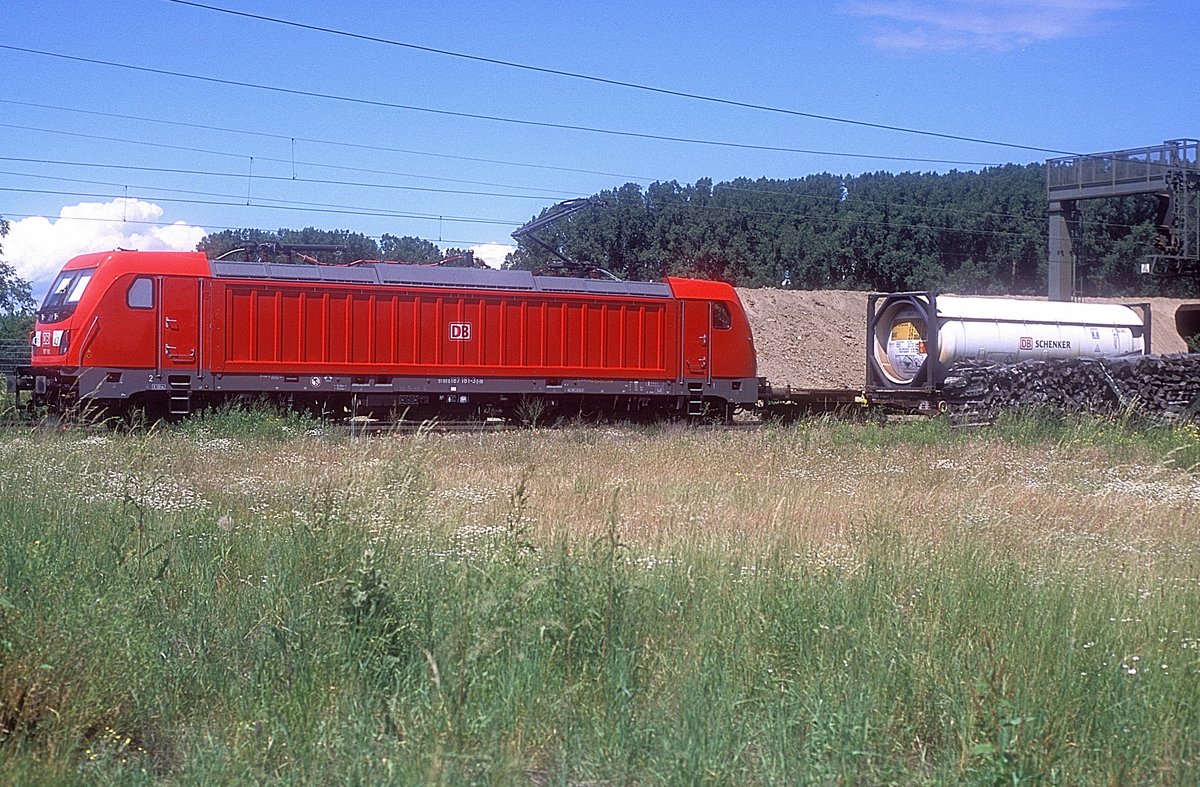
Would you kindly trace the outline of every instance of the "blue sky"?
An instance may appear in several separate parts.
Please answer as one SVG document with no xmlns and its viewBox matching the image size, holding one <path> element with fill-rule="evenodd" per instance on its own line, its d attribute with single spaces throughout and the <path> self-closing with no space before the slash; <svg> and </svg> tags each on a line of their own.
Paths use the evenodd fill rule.
<svg viewBox="0 0 1200 787">
<path fill-rule="evenodd" d="M 551 203 L 633 181 L 800 177 L 810 173 L 960 169 L 1043 160 L 1054 153 L 962 141 L 713 103 L 493 64 L 242 17 L 161 0 L 8 0 L 0 33 L 0 157 L 0 214 L 11 223 L 3 257 L 40 288 L 72 254 L 100 249 L 189 247 L 206 232 L 235 227 L 317 227 L 424 237 L 442 246 L 479 247 L 484 254 L 502 255 L 512 230 Z M 1099 152 L 1200 135 L 1200 69 L 1187 65 L 1197 42 L 1194 4 L 1183 0 L 834 0 L 830 3 L 730 2 L 329 3 L 306 0 L 199 0 L 238 11 L 481 57 L 837 118 L 1059 151 Z M 813 152 L 758 150 L 514 124 L 378 104 Z M 25 50 L 354 99 L 317 98 L 17 51 Z"/>
</svg>

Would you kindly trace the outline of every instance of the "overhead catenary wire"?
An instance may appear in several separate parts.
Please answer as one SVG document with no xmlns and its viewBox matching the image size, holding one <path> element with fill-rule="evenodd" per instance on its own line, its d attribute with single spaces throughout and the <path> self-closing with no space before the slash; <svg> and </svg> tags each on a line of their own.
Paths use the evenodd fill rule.
<svg viewBox="0 0 1200 787">
<path fill-rule="evenodd" d="M 625 178 L 641 182 L 674 182 L 671 178 L 617 173 L 445 154 L 403 148 L 355 143 L 194 123 L 20 101 L 0 98 L 0 103 L 123 119 L 286 140 L 294 144 L 297 140 L 317 144 L 471 161 L 567 172 Z M 261 160 L 337 170 L 386 174 L 430 180 L 492 186 L 549 193 L 548 189 L 482 181 L 478 181 L 309 161 L 262 156 L 255 156 Z M 59 134 L 139 145 L 144 145 L 244 159 L 248 154 L 158 143 L 132 139 L 13 124 L 0 123 L 0 127 Z M 892 206 L 1013 218 L 1013 214 L 975 211 L 905 203 L 887 202 Z M 991 166 L 997 166 L 989 163 L 882 156 L 880 158 L 915 162 Z M 791 193 L 758 189 L 740 189 L 728 183 L 721 183 L 717 187 L 734 191 L 741 190 L 785 196 L 798 196 Z M 578 191 L 554 191 L 547 199 L 576 195 Z M 843 155 L 859 157 L 871 157 L 867 154 L 824 151 L 824 155 Z M 305 179 L 309 182 L 349 185 L 360 185 L 354 183 Z M 805 195 L 812 199 L 822 198 L 817 195 Z M 380 186 L 384 188 L 406 188 L 398 186 Z M 1110 224 L 1117 228 L 1131 225 Z"/>
<path fill-rule="evenodd" d="M 366 188 L 413 191 L 440 194 L 495 197 L 543 201 L 550 201 L 567 196 L 576 196 L 571 192 L 528 194 L 518 194 L 412 186 L 396 184 L 376 183 L 254 174 L 253 179 L 258 181 L 358 187 Z M 130 171 L 194 175 L 229 178 L 246 178 L 248 173 L 218 172 L 207 170 L 84 162 L 0 156 L 0 161 L 57 165 L 87 168 L 121 169 Z"/>
<path fill-rule="evenodd" d="M 0 99 L 0 103 L 9 103 L 24 106 L 33 106 L 64 111 L 74 111 L 100 116 L 129 119 L 227 132 L 267 137 L 293 142 L 298 139 L 321 144 L 368 148 L 369 149 L 426 155 L 426 152 L 380 146 L 365 145 L 310 138 L 298 137 L 288 134 L 278 134 L 241 129 L 165 120 L 86 110 L 78 110 L 56 106 Z M 0 123 L 0 127 L 14 128 L 49 133 L 64 134 L 78 137 L 145 145 L 244 159 L 249 155 L 242 153 L 231 153 L 227 151 L 219 151 L 203 148 L 171 145 L 127 138 L 69 132 L 59 129 L 52 129 Z M 362 168 L 303 161 L 262 156 L 257 157 L 263 160 L 284 163 L 289 163 L 294 167 L 297 163 L 307 166 L 354 171 L 363 171 L 451 182 L 461 182 L 480 185 L 493 185 L 509 188 L 534 191 L 529 187 L 440 177 L 382 170 L 371 168 Z M 619 175 L 615 173 L 604 173 L 587 170 L 582 170 L 587 174 L 603 174 L 621 177 L 628 177 L 644 181 L 656 180 L 660 182 L 671 182 L 662 178 L 652 178 L 648 176 Z M 482 160 L 492 163 L 500 163 L 518 166 L 530 166 L 545 168 L 541 165 L 531 165 L 520 162 L 499 162 L 495 160 Z M 356 183 L 303 179 L 315 183 L 339 183 L 343 185 L 363 185 Z M 559 191 L 546 199 L 577 194 L 575 191 Z M 912 206 L 922 208 L 952 212 L 956 209 L 924 206 Z M 981 164 L 988 166 L 982 162 L 958 162 L 943 160 L 938 163 Z M 737 187 L 727 184 L 720 184 L 721 188 L 737 190 Z M 381 188 L 416 188 L 389 185 Z M 787 194 L 787 192 L 769 192 L 757 190 L 761 193 Z M 554 168 L 580 172 L 570 168 Z M 898 207 L 905 203 L 889 203 Z M 1007 214 L 989 214 L 1003 216 Z M 443 154 L 427 154 L 439 156 Z M 550 190 L 542 189 L 544 193 Z M 450 158 L 463 158 L 450 156 Z M 974 213 L 976 211 L 963 211 Z M 473 192 L 462 192 L 468 194 Z"/>
<path fill-rule="evenodd" d="M 993 146 L 1070 156 L 1078 153 L 1045 147 L 911 128 L 897 125 L 853 119 L 683 91 L 604 77 L 475 55 L 332 28 L 247 12 L 189 0 L 167 0 L 175 4 L 317 32 L 494 65 L 603 84 L 662 95 L 790 116 L 922 136 Z"/>
<path fill-rule="evenodd" d="M 149 117 L 124 113 L 107 112 L 33 102 L 19 101 L 0 97 L 0 104 L 9 104 L 26 107 L 151 123 L 203 130 L 257 136 L 275 139 L 379 152 L 386 152 L 453 160 L 544 170 L 622 178 L 639 181 L 657 179 L 650 176 L 627 174 L 526 162 L 451 154 L 381 145 L 360 143 L 258 131 L 247 129 Z M 315 164 L 311 166 L 331 166 Z M 7 126 L 17 128 L 21 126 Z"/>
<path fill-rule="evenodd" d="M 674 182 L 668 179 L 543 165 L 448 155 L 415 150 L 301 137 L 225 127 L 141 117 L 9 100 L 0 98 L 0 103 L 29 106 L 101 116 L 135 120 L 280 139 L 293 142 L 298 139 L 313 143 L 466 160 L 526 167 L 630 178 L 642 181 Z M 46 128 L 0 123 L 3 127 L 142 145 L 244 159 L 248 158 L 248 154 L 169 144 Z M 533 187 L 458 179 L 384 170 L 262 156 L 258 156 L 261 160 L 348 171 L 370 172 L 441 181 L 497 186 L 522 190 L 535 191 Z M 1020 218 L 1026 217 L 990 212 L 983 212 L 933 206 L 913 205 L 906 203 L 887 202 L 888 206 L 914 208 L 946 212 Z M 741 190 L 795 197 L 799 196 L 788 192 L 768 191 L 760 189 L 742 189 L 723 182 L 716 187 L 734 191 Z M 304 179 L 308 182 L 348 185 L 370 185 L 359 183 Z M 546 200 L 576 194 L 576 191 L 558 191 L 553 196 L 547 195 Z M 947 160 L 935 160 L 939 163 L 992 165 L 981 162 L 963 162 Z M 1109 222 L 1104 225 L 1116 228 L 1127 228 L 1133 225 Z M 410 187 L 380 184 L 380 188 L 419 189 Z M 881 157 L 909 161 L 931 161 L 899 157 Z M 867 156 L 870 154 L 826 153 L 828 155 L 842 155 Z M 803 195 L 808 198 L 818 199 L 820 195 Z M 479 193 L 480 196 L 498 196 Z M 477 192 L 460 192 L 469 195 Z"/>
<path fill-rule="evenodd" d="M 234 195 L 214 194 L 215 200 L 203 200 L 153 196 L 154 201 L 160 202 L 229 207 L 266 209 L 342 215 L 368 216 L 425 220 L 438 220 L 502 226 L 516 226 L 519 222 L 505 220 L 381 210 L 332 205 L 322 208 L 320 203 L 270 204 L 246 204 L 245 195 Z M 112 200 L 125 198 L 124 194 L 41 189 L 18 188 L 9 186 L 0 186 L 0 192 L 106 199 Z M 274 203 L 288 203 L 293 201 L 270 200 Z M 204 193 L 184 192 L 202 196 Z M 164 189 L 157 189 L 161 191 L 175 191 Z M 234 201 L 218 201 L 222 199 Z"/>
<path fill-rule="evenodd" d="M 301 179 L 306 182 L 372 187 L 405 189 L 423 191 L 463 194 L 478 196 L 496 196 L 532 198 L 537 199 L 554 199 L 555 197 L 548 195 L 539 195 L 535 197 L 528 195 L 505 195 L 483 192 L 478 192 L 454 190 L 444 190 L 388 184 L 366 184 L 353 182 L 312 179 Z M 38 52 L 34 50 L 23 50 L 17 47 L 11 47 L 0 45 L 0 49 L 13 49 L 19 51 L 32 51 L 38 54 L 45 54 L 56 57 L 64 57 L 71 60 L 83 60 L 87 62 L 96 62 L 106 65 L 111 65 L 123 68 L 130 68 L 158 73 L 166 73 L 191 78 L 195 78 L 231 84 L 238 84 L 248 87 L 256 87 L 266 89 L 276 89 L 286 92 L 306 94 L 303 91 L 294 91 L 289 89 L 255 85 L 248 83 L 241 83 L 229 80 L 224 80 L 208 77 L 198 77 L 194 75 L 184 74 L 177 72 L 166 72 L 156 69 L 149 69 L 142 67 L 111 63 L 104 61 L 90 61 L 86 59 L 52 53 Z M 224 151 L 217 151 L 198 148 L 187 148 L 183 146 L 175 146 L 158 143 L 147 143 L 142 141 L 128 140 L 122 140 L 118 138 L 106 138 L 115 141 L 124 141 L 136 144 L 157 144 L 161 147 L 175 149 L 188 150 L 218 155 L 231 156 L 240 159 L 251 159 L 245 154 L 235 154 Z M 29 129 L 51 133 L 64 133 L 87 137 L 104 138 L 97 135 L 86 135 L 75 132 L 66 132 L 55 129 Z M 380 103 L 375 102 L 338 96 L 331 96 L 324 94 L 314 94 L 320 97 L 333 98 L 341 100 L 362 101 L 366 103 Z M 701 142 L 705 144 L 727 144 L 700 140 L 691 140 L 676 138 L 664 138 L 680 141 Z M 775 149 L 799 152 L 819 152 L 788 148 L 770 148 L 766 149 Z M 955 162 L 943 161 L 939 163 L 981 164 L 987 166 L 986 162 Z M 308 165 L 319 167 L 333 167 L 337 165 L 327 165 L 308 161 Z M 386 212 L 374 212 L 357 215 L 394 215 Z M 859 156 L 860 154 L 835 153 L 823 152 L 827 155 L 850 155 Z M 294 141 L 295 137 L 280 135 L 265 135 L 269 136 L 276 136 Z M 259 157 L 264 159 L 282 162 L 289 162 L 285 159 L 270 159 L 266 157 Z M 660 138 L 653 135 L 645 135 L 629 132 L 635 136 L 649 136 L 653 138 Z M 736 147 L 744 147 L 743 143 L 727 143 Z M 257 204 L 252 207 L 262 208 L 271 206 L 262 204 Z M 528 187 L 515 186 L 511 188 L 533 190 Z M 574 192 L 559 192 L 557 196 L 576 193 Z M 408 173 L 394 173 L 406 176 L 419 177 Z M 323 144 L 335 144 L 328 141 L 315 140 Z M 0 124 L 9 127 L 21 127 L 14 124 Z M 403 108 L 410 108 L 403 105 L 393 105 L 383 104 L 387 106 L 397 106 Z M 272 176 L 254 176 L 266 180 Z M 487 119 L 498 119 L 490 116 L 478 116 Z M 535 121 L 516 121 L 540 124 Z M 289 202 L 285 200 L 271 200 L 275 202 Z M 305 203 L 319 206 L 322 203 Z M 596 130 L 583 127 L 577 127 L 586 130 Z M 902 158 L 906 161 L 914 161 L 914 159 Z M 778 214 L 782 215 L 804 215 L 802 214 Z M 238 177 L 247 177 L 242 172 Z M 212 173 L 194 173 L 198 174 L 214 174 Z M 465 113 L 448 113 L 452 114 L 467 114 Z M 260 132 L 243 132 L 247 133 L 262 133 Z M 348 206 L 338 206 L 343 209 Z M 354 208 L 357 211 L 365 209 Z M 442 112 L 440 109 L 432 111 Z M 619 134 L 628 132 L 615 132 Z M 913 206 L 917 208 L 926 206 Z M 548 124 L 556 126 L 560 124 Z M 278 180 L 286 180 L 284 177 Z M 749 146 L 753 147 L 763 147 L 761 146 Z M 1052 152 L 1062 152 L 1060 151 L 1048 151 Z M 294 160 L 289 160 L 294 164 Z M 440 179 L 434 177 L 430 179 Z"/>
<path fill-rule="evenodd" d="M 0 127 L 105 141 L 162 148 L 181 151 L 215 155 L 243 160 L 249 159 L 249 154 L 215 150 L 192 146 L 184 146 L 111 136 L 16 124 L 0 123 Z M 509 184 L 499 184 L 392 171 L 375 168 L 351 167 L 343 165 L 324 164 L 319 162 L 301 161 L 265 156 L 256 156 L 259 160 L 280 163 L 300 164 L 313 167 L 360 172 L 368 172 L 434 180 L 499 186 L 507 188 L 533 190 L 533 188 Z M 720 188 L 736 191 L 740 190 L 783 195 L 788 195 L 787 192 L 766 191 L 750 189 L 742 189 L 726 184 L 717 184 Z M 364 185 L 314 179 L 306 179 L 293 177 L 288 179 L 316 183 L 337 183 L 341 185 Z M 578 192 L 568 191 L 559 191 L 544 198 L 549 200 L 565 196 L 575 196 Z M 641 177 L 640 180 L 659 182 L 675 182 L 671 180 Z M 14 157 L 0 157 L 0 160 L 32 161 L 35 159 L 22 159 Z M 134 170 L 151 168 L 134 166 L 127 166 L 123 168 Z M 93 164 L 74 163 L 78 166 L 109 166 Z M 165 168 L 160 171 L 184 173 L 184 170 L 170 170 Z M 235 177 L 244 177 L 246 173 L 236 173 Z M 259 132 L 246 131 L 241 133 L 255 134 Z M 44 160 L 48 163 L 68 163 Z M 543 194 L 549 194 L 550 190 L 543 189 Z M 193 174 L 220 174 L 194 172 Z M 231 129 L 217 129 L 225 132 Z M 0 99 L 0 103 L 4 103 L 4 99 Z M 397 186 L 394 188 L 406 188 Z M 473 192 L 462 192 L 469 194 Z"/>
<path fill-rule="evenodd" d="M 209 154 L 245 160 L 250 155 L 195 147 L 173 145 L 133 139 L 14 124 L 0 123 L 0 127 L 94 139 Z M 533 187 L 456 179 L 370 168 L 352 167 L 263 156 L 257 156 L 260 160 L 281 163 L 300 164 L 313 167 L 385 174 L 442 181 L 489 185 L 533 191 Z M 101 166 L 134 170 L 160 171 L 184 174 L 207 174 L 221 177 L 224 173 L 141 167 L 133 165 L 105 165 L 90 163 L 41 160 L 46 163 L 69 164 L 77 166 Z M 798 195 L 790 192 L 737 187 L 727 183 L 717 183 L 714 189 L 812 199 L 842 199 L 838 197 L 824 197 L 820 195 Z M 434 191 L 439 190 L 386 184 L 376 184 L 293 177 L 284 179 L 317 184 L 346 185 L 385 188 Z M 918 205 L 910 203 L 878 202 L 896 207 L 909 207 L 947 212 L 955 212 L 1011 218 L 1030 218 L 1018 215 Z M 560 197 L 575 196 L 578 192 L 542 189 L 538 199 L 554 200 Z M 521 195 L 500 195 L 466 191 L 448 191 L 446 192 L 480 196 L 507 196 L 518 197 Z M 40 160 L 0 156 L 0 160 L 21 161 L 36 161 Z M 643 179 L 662 183 L 674 181 L 648 178 Z M 232 177 L 244 177 L 245 173 L 228 173 Z M 1115 228 L 1125 227 L 1130 225 L 1112 224 Z M 238 133 L 257 134 L 251 131 L 239 131 Z M 266 135 L 285 139 L 282 135 Z M 872 201 L 859 199 L 867 204 Z M 217 129 L 228 132 L 232 129 Z"/>
<path fill-rule="evenodd" d="M 11 123 L 0 123 L 0 127 L 41 133 L 66 135 L 80 138 L 147 146 L 240 159 L 246 159 L 249 154 L 153 142 L 142 140 Z M 403 149 L 294 137 L 288 139 L 320 144 L 334 145 L 441 158 L 463 159 L 469 161 L 572 172 L 649 181 L 656 179 L 648 176 L 623 175 L 540 165 L 456 156 Z M 396 175 L 431 180 L 503 187 L 517 189 L 534 190 L 533 187 L 452 178 L 422 174 L 392 171 L 375 167 L 368 168 L 276 157 L 255 156 L 264 161 L 328 169 Z M 249 130 L 191 124 L 181 124 L 208 130 L 279 138 L 283 135 L 263 134 Z M 118 115 L 111 113 L 93 113 L 97 115 L 176 125 L 174 122 Z M 0 103 L 30 104 L 27 102 L 9 102 L 0 98 Z M 34 105 L 57 110 L 63 108 L 43 105 Z"/>
<path fill-rule="evenodd" d="M 630 174 L 488 158 L 457 155 L 389 146 L 341 141 L 295 135 L 256 131 L 208 124 L 160 119 L 128 114 L 106 112 L 0 98 L 0 102 L 14 105 L 176 126 L 204 130 L 259 136 L 283 141 L 300 142 L 382 152 L 388 152 L 464 161 L 622 178 L 640 181 L 663 179 L 655 176 Z M 991 162 L 891 155 L 870 152 L 787 149 L 794 152 L 823 156 L 924 164 L 938 164 L 956 166 L 998 166 L 997 162 Z"/>
<path fill-rule="evenodd" d="M 551 201 L 566 196 L 575 196 L 578 192 L 543 190 L 539 195 L 506 195 L 475 191 L 435 189 L 394 184 L 378 184 L 324 179 L 255 175 L 258 179 L 360 187 L 459 194 L 474 196 L 496 196 L 545 200 Z M 250 158 L 249 154 L 214 150 L 203 148 L 163 144 L 141 140 L 12 124 L 0 123 L 0 127 L 14 128 L 45 133 L 62 134 L 76 137 L 166 148 L 190 152 L 209 153 L 244 160 Z M 0 156 L 0 160 L 142 171 L 244 178 L 246 173 L 224 173 L 210 171 L 128 165 L 115 165 L 92 162 L 70 162 L 58 160 Z M 1036 220 L 1032 216 L 887 201 L 866 200 L 855 196 L 857 202 L 892 207 L 1025 220 Z M 764 194 L 799 199 L 841 201 L 844 197 L 806 194 L 766 189 L 737 187 L 727 183 L 716 183 L 712 189 L 755 194 Z M 319 168 L 340 169 L 453 182 L 477 183 L 481 182 L 367 168 L 299 161 L 291 162 Z M 1135 225 L 1112 222 L 1101 223 L 1089 222 L 1116 229 L 1128 229 Z M 260 160 L 288 164 L 291 160 L 257 155 Z M 482 183 L 509 188 L 529 190 L 534 188 L 508 184 Z M 86 181 L 103 185 L 117 185 L 105 182 Z M 659 180 L 659 184 L 675 182 Z M 705 206 L 690 205 L 691 209 Z"/>
<path fill-rule="evenodd" d="M 70 131 L 17 124 L 0 123 L 0 128 L 10 128 L 41 133 L 62 135 L 71 137 L 159 148 L 183 152 L 207 154 L 244 161 L 252 158 L 277 163 L 300 163 L 308 166 L 370 172 L 436 180 L 458 182 L 479 183 L 472 181 L 467 181 L 408 173 L 392 172 L 374 168 L 349 167 L 311 162 L 294 162 L 290 159 L 240 153 L 234 153 L 193 146 L 186 146 L 104 135 Z M 532 190 L 527 187 L 504 184 L 510 188 Z M 238 177 L 244 177 L 246 173 L 239 173 Z M 130 166 L 132 170 L 138 167 Z M 561 192 L 565 194 L 575 192 Z"/>
<path fill-rule="evenodd" d="M 864 158 L 859 154 L 833 153 L 786 146 L 757 144 L 666 135 L 582 125 L 550 122 L 433 108 L 372 99 L 269 85 L 149 67 L 9 45 L 0 44 L 0 49 L 75 62 L 187 79 L 215 84 L 267 91 L 296 96 L 386 108 L 532 127 L 573 131 L 629 138 L 769 152 L 815 155 L 839 155 Z M 990 166 L 987 162 L 963 162 L 956 162 L 966 166 Z M 903 157 L 903 161 L 919 161 Z"/>
<path fill-rule="evenodd" d="M 485 240 L 443 239 L 441 243 L 457 247 L 462 246 L 480 246 L 497 242 L 493 239 Z M 201 229 L 221 231 L 232 231 L 259 230 L 239 225 L 204 224 Z M 173 227 L 177 222 L 143 219 L 131 219 L 124 223 L 160 227 Z M 105 217 L 85 216 L 73 216 L 69 217 L 60 217 L 60 220 L 105 223 L 113 223 L 113 219 Z M 17 219 L 32 218 L 45 218 L 42 214 L 22 213 L 5 214 L 7 218 Z M 392 235 L 392 233 L 369 234 L 356 233 L 375 241 L 382 241 L 385 235 Z"/>
<path fill-rule="evenodd" d="M 840 223 L 852 222 L 865 226 L 885 226 L 896 229 L 914 229 L 921 228 L 975 235 L 1025 237 L 1027 232 L 943 226 L 928 222 L 919 224 L 892 219 L 875 221 L 859 216 L 816 214 L 794 211 L 761 210 L 738 205 L 698 204 L 690 202 L 677 203 L 678 207 L 690 211 L 718 211 L 731 214 L 789 219 L 818 219 Z M 418 214 L 381 211 L 366 207 L 292 200 L 261 196 L 255 201 L 228 204 L 261 208 L 279 207 L 297 209 L 306 208 L 328 212 L 389 217 L 433 219 L 435 214 Z M 238 195 L 142 185 L 22 172 L 0 171 L 6 175 L 121 188 L 137 188 L 149 193 L 146 198 L 185 203 L 189 201 L 160 199 L 154 192 L 229 199 L 242 198 Z M 834 201 L 894 208 L 945 211 L 967 215 L 995 216 L 1017 220 L 1032 221 L 1034 217 L 961 210 L 866 200 L 849 197 Z M 134 170 L 242 178 L 245 173 L 214 173 L 205 171 L 162 168 L 130 167 Z M 490 220 L 437 215 L 438 220 L 471 221 L 517 227 L 518 221 Z M 1130 230 L 1134 225 L 1109 222 L 1086 222 L 1091 226 Z M 826 199 L 820 195 L 799 194 L 771 191 L 766 193 L 800 199 Z M 121 165 L 108 165 L 71 162 L 52 162 L 59 164 L 121 168 Z M 264 180 L 286 183 L 292 182 L 291 178 L 262 176 Z M 195 204 L 214 204 L 207 201 L 190 201 Z M 0 160 L 20 160 L 13 157 L 0 157 Z M 753 189 L 739 190 L 754 193 Z M 114 200 L 122 195 L 113 195 Z"/>
</svg>

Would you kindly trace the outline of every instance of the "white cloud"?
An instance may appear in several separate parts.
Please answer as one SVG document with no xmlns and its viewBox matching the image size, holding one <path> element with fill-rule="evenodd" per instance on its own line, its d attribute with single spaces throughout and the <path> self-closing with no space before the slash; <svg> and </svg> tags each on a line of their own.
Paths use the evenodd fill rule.
<svg viewBox="0 0 1200 787">
<path fill-rule="evenodd" d="M 157 224 L 164 213 L 163 208 L 155 204 L 135 199 L 118 198 L 108 203 L 81 203 L 63 207 L 56 219 L 36 216 L 10 222 L 8 235 L 1 240 L 4 259 L 11 264 L 19 276 L 33 283 L 35 293 L 55 276 L 65 262 L 78 254 L 121 248 L 143 250 L 193 250 L 206 233 L 204 229 L 181 221 L 166 226 Z"/>
<path fill-rule="evenodd" d="M 876 20 L 880 25 L 869 37 L 869 42 L 881 49 L 908 52 L 944 52 L 968 49 L 1004 51 L 1046 41 L 1088 34 L 1103 24 L 1103 15 L 1128 6 L 1128 0 L 855 0 L 846 6 L 847 13 Z"/>
<path fill-rule="evenodd" d="M 475 256 L 491 268 L 500 268 L 504 262 L 507 255 L 515 251 L 517 247 L 514 245 L 495 242 L 490 242 L 470 247 Z"/>
</svg>

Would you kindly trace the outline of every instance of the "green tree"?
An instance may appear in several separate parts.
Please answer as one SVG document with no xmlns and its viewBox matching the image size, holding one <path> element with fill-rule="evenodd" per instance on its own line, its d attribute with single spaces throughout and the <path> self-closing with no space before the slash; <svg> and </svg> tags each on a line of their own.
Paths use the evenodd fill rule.
<svg viewBox="0 0 1200 787">
<path fill-rule="evenodd" d="M 21 278 L 10 264 L 0 258 L 0 314 L 10 315 L 14 314 L 31 313 L 35 307 L 30 283 Z M 8 234 L 9 228 L 7 221 L 0 217 L 0 239 Z M 0 245 L 0 256 L 4 250 Z"/>
<path fill-rule="evenodd" d="M 379 245 L 372 239 L 362 234 L 346 230 L 324 230 L 312 227 L 307 227 L 299 230 L 283 228 L 273 231 L 250 228 L 224 231 L 205 235 L 196 248 L 214 259 L 243 248 L 252 243 L 312 244 L 345 246 L 345 254 L 322 252 L 310 255 L 325 263 L 343 263 L 361 259 L 380 259 Z"/>
<path fill-rule="evenodd" d="M 380 239 L 379 248 L 382 259 L 400 261 L 418 264 L 427 264 L 436 262 L 442 259 L 442 253 L 438 246 L 429 241 L 411 236 L 398 237 L 390 234 L 384 234 Z"/>
<path fill-rule="evenodd" d="M 1114 295 L 1137 292 L 1149 282 L 1140 274 L 1140 260 L 1153 252 L 1155 201 L 1151 195 L 1091 200 L 1080 203 L 1081 218 L 1078 236 L 1074 245 L 1077 268 L 1077 287 L 1088 295 Z"/>
<path fill-rule="evenodd" d="M 198 244 L 196 250 L 203 252 L 211 259 L 216 259 L 236 250 L 244 248 L 247 244 L 261 242 L 265 243 L 274 242 L 278 240 L 274 233 L 265 230 L 247 228 L 235 230 L 224 230 L 220 232 L 207 234 Z"/>
<path fill-rule="evenodd" d="M 10 264 L 0 258 L 0 367 L 28 363 L 28 336 L 33 327 L 35 303 L 32 296 L 30 283 L 21 278 Z M 0 216 L 0 237 L 6 236 L 9 228 L 8 223 Z"/>
<path fill-rule="evenodd" d="M 853 176 L 825 173 L 784 180 L 738 178 L 721 184 L 704 178 L 691 185 L 660 181 L 643 188 L 635 182 L 597 194 L 605 206 L 579 212 L 543 229 L 539 238 L 572 259 L 601 266 L 631 279 L 654 279 L 673 274 L 722 279 L 740 285 L 809 288 L 832 287 L 889 290 L 936 288 L 968 293 L 1044 293 L 1047 255 L 1044 166 L 1011 164 L 967 173 L 871 172 Z M 1113 218 L 1107 225 L 1123 227 L 1121 236 L 1091 232 L 1081 246 L 1099 286 L 1137 287 L 1140 281 L 1128 275 L 1140 253 L 1148 219 L 1137 212 Z M 521 243 L 510 264 L 534 270 L 553 262 L 553 256 L 541 246 Z"/>
</svg>

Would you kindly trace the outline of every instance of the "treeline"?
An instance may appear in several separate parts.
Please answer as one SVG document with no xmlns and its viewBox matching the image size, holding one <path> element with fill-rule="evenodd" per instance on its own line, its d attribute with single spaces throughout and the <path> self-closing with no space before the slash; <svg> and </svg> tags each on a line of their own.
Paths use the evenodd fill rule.
<svg viewBox="0 0 1200 787">
<path fill-rule="evenodd" d="M 983 294 L 1044 294 L 1047 286 L 1047 204 L 1043 164 L 997 166 L 980 172 L 918 173 L 870 173 L 857 176 L 822 174 L 793 179 L 738 179 L 717 184 L 706 178 L 689 185 L 661 181 L 644 188 L 634 182 L 596 195 L 605 205 L 588 208 L 543 230 L 539 237 L 569 258 L 602 267 L 626 279 L 656 279 L 668 274 L 714 278 L 745 286 L 780 286 L 801 289 L 839 288 L 893 291 L 927 289 Z M 1152 251 L 1154 198 L 1126 198 L 1084 202 L 1080 237 L 1075 239 L 1079 289 L 1086 294 L 1106 295 L 1195 290 L 1195 282 L 1166 284 L 1141 277 L 1140 259 Z M 524 242 L 508 262 L 513 267 L 535 269 L 554 264 L 552 253 Z"/>
<path fill-rule="evenodd" d="M 19 364 L 28 362 L 28 336 L 34 325 L 33 311 L 35 306 L 30 283 L 19 276 L 14 268 L 0 257 L 0 370 L 8 369 Z M 0 239 L 7 235 L 9 227 L 7 221 L 0 217 Z"/>
<path fill-rule="evenodd" d="M 311 227 L 297 230 L 285 228 L 272 231 L 251 228 L 225 231 L 206 235 L 197 246 L 197 250 L 204 252 L 213 259 L 232 254 L 252 244 L 301 244 L 338 245 L 346 248 L 344 254 L 336 255 L 326 252 L 315 254 L 322 262 L 343 263 L 359 260 L 390 260 L 421 264 L 429 264 L 451 257 L 467 256 L 468 251 L 454 248 L 443 250 L 432 242 L 414 237 L 383 234 L 379 241 L 365 235 L 347 230 L 323 230 Z"/>
</svg>

